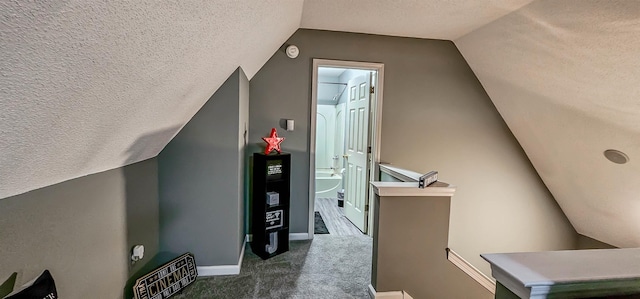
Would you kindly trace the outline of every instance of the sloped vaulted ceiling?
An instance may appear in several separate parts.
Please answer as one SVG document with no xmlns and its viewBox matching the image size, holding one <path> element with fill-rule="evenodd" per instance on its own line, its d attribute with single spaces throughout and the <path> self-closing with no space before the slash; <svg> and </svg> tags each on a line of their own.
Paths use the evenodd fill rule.
<svg viewBox="0 0 640 299">
<path fill-rule="evenodd" d="M 0 134 L 0 198 L 6 197 L 85 175 L 119 167 L 155 156 L 239 65 L 250 79 L 290 35 L 301 26 L 313 28 L 432 38 L 453 39 L 526 4 L 532 0 L 504 0 L 479 3 L 473 0 L 437 1 L 407 0 L 399 1 L 331 0 L 268 0 L 110 1 L 106 2 L 71 0 L 41 1 L 14 1 L 0 1 Z M 304 4 L 305 21 L 301 22 Z"/>
<path fill-rule="evenodd" d="M 335 30 L 413 37 L 453 40 L 471 67 L 545 183 L 575 228 L 580 233 L 620 247 L 640 247 L 640 133 L 640 1 L 619 0 L 615 1 L 550 0 L 520 1 L 421 1 L 309 0 L 305 2 L 301 26 L 305 28 Z M 621 150 L 630 156 L 630 162 L 622 165 L 612 163 L 604 158 L 603 151 L 611 148 Z"/>
<path fill-rule="evenodd" d="M 304 6 L 301 27 L 305 28 L 366 33 L 410 37 L 436 39 L 453 40 L 509 13 L 531 2 L 533 0 L 449 0 L 445 1 L 435 0 L 408 0 L 382 1 L 360 0 L 306 0 Z"/>
<path fill-rule="evenodd" d="M 640 246 L 640 80 L 640 2 L 633 0 L 600 1 L 564 0 L 453 0 L 449 1 L 429 0 L 373 1 L 361 0 L 308 0 L 304 0 L 128 1 L 89 2 L 76 0 L 38 1 L 0 1 L 0 199 L 80 176 L 114 168 L 155 156 L 239 65 L 250 78 L 298 27 L 453 40 L 469 63 L 539 173 L 579 233 L 619 246 Z M 630 155 L 630 162 L 619 166 L 604 159 L 602 152 L 612 147 Z"/>
<path fill-rule="evenodd" d="M 288 37 L 299 27 L 303 0 L 237 1 L 233 0 L 211 1 L 200 0 L 182 1 L 84 1 L 80 0 L 36 1 L 16 1 L 0 1 L 0 198 L 6 197 L 81 176 L 125 165 L 155 156 L 239 65 L 250 79 Z"/>
<path fill-rule="evenodd" d="M 534 165 L 541 177 L 579 233 L 622 247 L 636 247 L 640 245 L 640 1 L 572 1 L 538 0 L 459 39 L 455 42 Z M 609 162 L 602 154 L 606 149 L 618 149 L 629 155 L 630 162 L 620 165 Z"/>
</svg>

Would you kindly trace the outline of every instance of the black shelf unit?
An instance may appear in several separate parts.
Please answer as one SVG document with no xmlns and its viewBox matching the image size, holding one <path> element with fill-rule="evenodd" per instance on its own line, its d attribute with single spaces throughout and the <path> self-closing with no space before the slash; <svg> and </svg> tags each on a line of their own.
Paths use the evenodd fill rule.
<svg viewBox="0 0 640 299">
<path fill-rule="evenodd" d="M 289 250 L 290 172 L 290 153 L 270 154 L 254 153 L 253 158 L 252 191 L 252 232 L 253 238 L 251 244 L 252 251 L 263 259 L 269 258 Z M 273 198 L 276 193 L 278 198 L 277 202 L 268 199 Z"/>
</svg>

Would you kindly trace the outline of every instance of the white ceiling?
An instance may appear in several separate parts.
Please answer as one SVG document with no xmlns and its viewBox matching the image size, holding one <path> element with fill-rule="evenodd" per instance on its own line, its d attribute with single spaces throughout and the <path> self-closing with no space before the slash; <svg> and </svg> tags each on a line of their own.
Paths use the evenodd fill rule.
<svg viewBox="0 0 640 299">
<path fill-rule="evenodd" d="M 0 1 L 0 134 L 0 198 L 6 197 L 89 174 L 115 168 L 155 156 L 208 99 L 239 65 L 250 79 L 292 33 L 299 28 L 303 0 L 219 1 L 198 0 L 188 1 L 94 1 L 89 5 L 85 0 L 57 0 L 53 1 Z"/>
<path fill-rule="evenodd" d="M 621 247 L 640 247 L 640 172 L 640 40 L 640 1 L 619 0 L 615 1 L 546 0 L 526 1 L 427 1 L 305 0 L 301 27 L 306 28 L 453 40 L 473 70 L 547 186 L 579 233 Z M 621 166 L 604 159 L 603 151 L 611 148 L 620 150 L 630 155 L 630 162 Z"/>
<path fill-rule="evenodd" d="M 423 38 L 453 40 L 509 13 L 531 2 L 532 0 L 437 0 L 405 0 L 383 1 L 359 0 L 305 0 L 302 17 L 301 28 L 356 32 L 387 35 Z"/>
<path fill-rule="evenodd" d="M 562 1 L 546 0 L 536 2 L 454 41 L 472 68 L 499 111 L 529 157 L 537 171 L 576 229 L 580 233 L 620 247 L 640 247 L 640 143 L 640 1 Z M 614 164 L 604 158 L 603 151 L 611 148 L 620 150 L 630 155 L 630 162 L 624 165 Z"/>
<path fill-rule="evenodd" d="M 454 40 L 552 193 L 579 232 L 618 246 L 640 246 L 640 162 L 640 5 L 638 1 L 520 0 L 454 0 L 448 1 L 426 0 L 380 1 L 354 0 L 304 0 L 250 0 L 184 1 L 174 3 L 145 0 L 87 4 L 82 0 L 0 1 L 0 175 L 0 198 L 154 157 L 239 65 L 251 77 L 298 27 L 425 38 Z M 604 159 L 601 152 L 609 148 L 620 149 L 630 155 L 631 162 L 620 166 Z"/>
</svg>

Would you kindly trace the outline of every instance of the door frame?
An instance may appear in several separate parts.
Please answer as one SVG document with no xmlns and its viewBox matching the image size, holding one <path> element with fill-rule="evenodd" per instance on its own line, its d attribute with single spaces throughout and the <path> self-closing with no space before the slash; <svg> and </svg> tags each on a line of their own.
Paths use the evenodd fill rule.
<svg viewBox="0 0 640 299">
<path fill-rule="evenodd" d="M 369 166 L 369 180 L 376 177 L 378 171 L 377 166 L 380 160 L 381 128 L 383 95 L 384 69 L 384 64 L 379 63 L 337 60 L 321 59 L 313 59 L 312 76 L 311 105 L 310 109 L 309 160 L 310 171 L 309 176 L 309 222 L 308 231 L 309 239 L 314 239 L 314 230 L 315 180 L 316 161 L 315 160 L 316 138 L 317 92 L 318 71 L 318 67 L 331 67 L 351 69 L 357 69 L 377 71 L 377 76 L 375 84 L 375 98 L 370 105 L 370 115 L 369 126 L 372 130 L 371 135 L 372 158 Z M 366 201 L 369 206 L 367 217 L 367 234 L 372 236 L 373 212 L 375 208 L 371 200 L 372 188 L 369 184 Z"/>
</svg>

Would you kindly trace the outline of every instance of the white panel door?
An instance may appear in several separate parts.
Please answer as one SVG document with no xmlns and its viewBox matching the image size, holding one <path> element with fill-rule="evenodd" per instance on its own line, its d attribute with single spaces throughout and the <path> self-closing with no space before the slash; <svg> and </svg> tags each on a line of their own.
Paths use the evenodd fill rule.
<svg viewBox="0 0 640 299">
<path fill-rule="evenodd" d="M 354 78 L 348 82 L 347 115 L 346 163 L 347 161 L 345 196 L 345 215 L 354 225 L 364 232 L 366 228 L 366 193 L 368 186 L 368 143 L 370 86 L 370 76 L 367 75 Z"/>
</svg>

